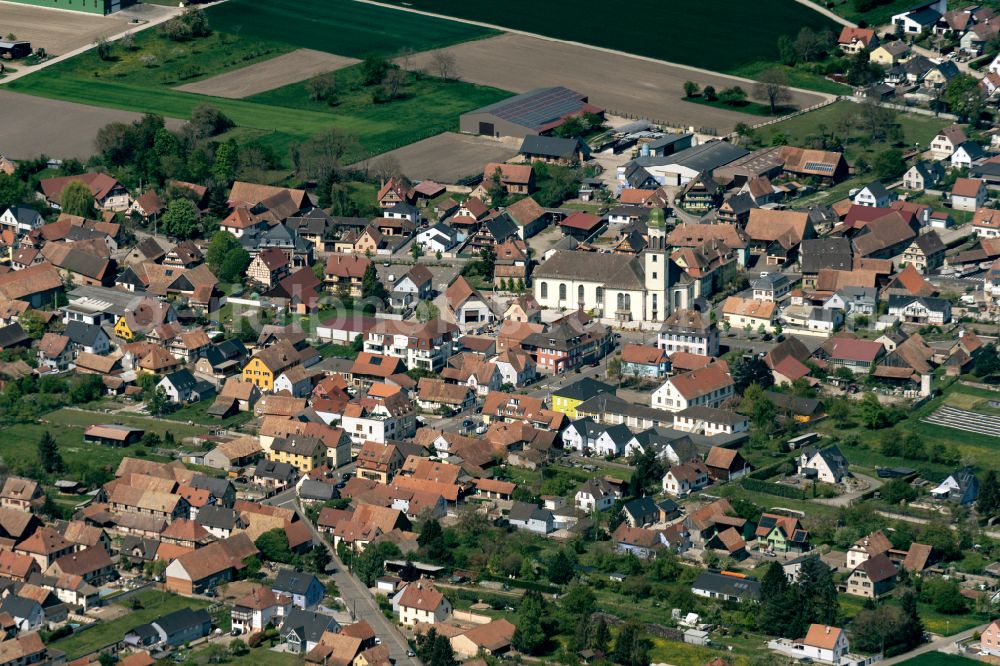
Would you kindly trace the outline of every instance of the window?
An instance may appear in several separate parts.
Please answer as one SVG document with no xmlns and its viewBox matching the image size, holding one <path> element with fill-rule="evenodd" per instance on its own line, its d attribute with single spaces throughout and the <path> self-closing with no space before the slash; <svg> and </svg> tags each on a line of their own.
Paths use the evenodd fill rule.
<svg viewBox="0 0 1000 666">
<path fill-rule="evenodd" d="M 597 287 L 596 290 L 596 301 L 597 299 L 599 305 L 603 304 L 603 287 Z"/>
<path fill-rule="evenodd" d="M 542 282 L 540 286 L 540 292 L 541 298 L 546 299 L 548 296 L 548 286 L 546 282 Z"/>
<path fill-rule="evenodd" d="M 582 303 L 585 299 L 585 290 L 583 285 L 578 286 L 578 300 Z"/>
<path fill-rule="evenodd" d="M 564 301 L 567 297 L 567 289 L 566 284 L 563 283 L 559 285 L 559 299 Z"/>
</svg>

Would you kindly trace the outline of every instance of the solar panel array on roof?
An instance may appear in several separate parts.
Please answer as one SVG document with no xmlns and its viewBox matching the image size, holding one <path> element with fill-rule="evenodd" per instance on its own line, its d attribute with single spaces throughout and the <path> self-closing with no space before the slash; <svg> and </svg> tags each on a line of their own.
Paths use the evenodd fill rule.
<svg viewBox="0 0 1000 666">
<path fill-rule="evenodd" d="M 826 163 L 814 162 L 806 162 L 804 166 L 804 170 L 809 170 L 827 173 L 831 173 L 835 170 L 835 165 L 830 164 Z"/>
<path fill-rule="evenodd" d="M 491 113 L 505 120 L 519 125 L 536 129 L 570 114 L 579 112 L 584 105 L 585 96 L 564 87 L 553 87 L 534 90 L 482 108 L 477 111 Z"/>
</svg>

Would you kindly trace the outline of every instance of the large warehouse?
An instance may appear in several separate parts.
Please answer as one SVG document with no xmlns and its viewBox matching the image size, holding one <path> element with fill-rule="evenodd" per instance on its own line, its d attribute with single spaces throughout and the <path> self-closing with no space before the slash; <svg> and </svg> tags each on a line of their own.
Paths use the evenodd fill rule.
<svg viewBox="0 0 1000 666">
<path fill-rule="evenodd" d="M 460 130 L 464 133 L 495 137 L 513 137 L 522 138 L 528 135 L 544 134 L 564 123 L 568 118 L 586 113 L 594 113 L 603 116 L 603 109 L 590 104 L 587 97 L 564 87 L 549 87 L 536 89 L 464 114 L 460 115 Z"/>
</svg>

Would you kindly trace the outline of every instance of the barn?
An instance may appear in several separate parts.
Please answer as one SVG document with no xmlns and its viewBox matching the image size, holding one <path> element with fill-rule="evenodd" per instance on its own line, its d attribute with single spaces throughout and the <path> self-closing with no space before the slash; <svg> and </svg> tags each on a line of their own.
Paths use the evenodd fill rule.
<svg viewBox="0 0 1000 666">
<path fill-rule="evenodd" d="M 530 91 L 460 115 L 460 132 L 493 137 L 513 137 L 522 138 L 526 136 L 544 134 L 562 125 L 568 118 L 586 113 L 592 113 L 603 116 L 604 110 L 589 103 L 587 96 L 563 87 L 547 87 Z"/>
</svg>

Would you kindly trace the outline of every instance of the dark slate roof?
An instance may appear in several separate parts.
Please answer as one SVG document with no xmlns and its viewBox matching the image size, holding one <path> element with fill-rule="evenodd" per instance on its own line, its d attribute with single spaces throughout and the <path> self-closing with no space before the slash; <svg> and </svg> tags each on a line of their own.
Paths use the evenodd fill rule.
<svg viewBox="0 0 1000 666">
<path fill-rule="evenodd" d="M 287 569 L 283 569 L 279 573 L 275 581 L 272 585 L 272 590 L 279 592 L 295 594 L 305 595 L 308 591 L 313 582 L 318 580 L 314 575 L 295 571 Z"/>
<path fill-rule="evenodd" d="M 891 309 L 905 306 L 909 303 L 914 302 L 918 302 L 929 310 L 937 312 L 944 312 L 949 309 L 950 303 L 946 300 L 941 298 L 927 297 L 917 297 L 916 296 L 898 295 L 890 295 L 888 303 L 888 307 Z"/>
<path fill-rule="evenodd" d="M 24 343 L 30 340 L 20 324 L 16 322 L 7 326 L 0 328 L 0 348 L 5 348 Z"/>
<path fill-rule="evenodd" d="M 318 642 L 325 631 L 334 629 L 337 625 L 336 621 L 333 617 L 319 613 L 308 611 L 295 607 L 289 613 L 282 626 L 282 634 L 286 635 L 293 630 L 303 641 Z"/>
<path fill-rule="evenodd" d="M 290 464 L 266 460 L 262 460 L 257 463 L 254 472 L 254 476 L 283 480 L 297 477 L 297 471 Z"/>
<path fill-rule="evenodd" d="M 339 497 L 339 493 L 333 485 L 316 480 L 306 479 L 299 487 L 298 491 L 299 497 L 303 499 L 325 501 L 337 498 Z"/>
<path fill-rule="evenodd" d="M 523 154 L 536 155 L 557 159 L 571 158 L 582 148 L 585 154 L 589 156 L 589 148 L 578 139 L 552 137 L 540 135 L 527 135 L 523 140 L 519 152 Z"/>
<path fill-rule="evenodd" d="M 211 625 L 211 617 L 205 609 L 194 610 L 190 608 L 183 608 L 158 618 L 152 622 L 161 628 L 168 637 L 197 626 Z"/>
<path fill-rule="evenodd" d="M 40 608 L 40 604 L 34 600 L 21 597 L 14 595 L 8 595 L 0 604 L 0 612 L 5 612 L 16 618 L 28 618 L 34 612 L 36 607 Z"/>
<path fill-rule="evenodd" d="M 758 595 L 760 590 L 760 585 L 758 581 L 715 573 L 706 571 L 700 574 L 693 584 L 691 589 L 701 589 L 740 598 L 754 597 Z"/>
<path fill-rule="evenodd" d="M 553 390 L 551 394 L 575 400 L 585 401 L 601 393 L 614 393 L 614 387 L 610 385 L 588 377 L 585 377 L 574 383 L 559 389 Z"/>
<path fill-rule="evenodd" d="M 659 516 L 659 506 L 652 498 L 647 496 L 632 500 L 624 504 L 623 510 L 639 522 L 641 522 L 648 518 Z"/>
<path fill-rule="evenodd" d="M 199 509 L 195 521 L 206 528 L 215 528 L 227 530 L 231 530 L 235 528 L 237 521 L 237 513 L 232 509 L 213 505 L 209 505 Z"/>
<path fill-rule="evenodd" d="M 532 519 L 544 522 L 550 522 L 553 517 L 550 511 L 533 504 L 522 502 L 513 502 L 508 514 L 508 520 L 513 521 L 526 522 Z"/>
<path fill-rule="evenodd" d="M 199 382 L 188 369 L 184 368 L 169 374 L 165 377 L 171 384 L 179 390 L 194 390 Z"/>
<path fill-rule="evenodd" d="M 790 409 L 793 414 L 798 415 L 812 415 L 816 413 L 821 404 L 819 400 L 791 395 L 791 394 L 768 391 L 765 391 L 765 397 L 779 409 Z"/>
<path fill-rule="evenodd" d="M 93 346 L 96 342 L 99 336 L 104 332 L 100 326 L 87 324 L 80 321 L 71 321 L 66 325 L 65 334 L 74 343 L 85 346 Z"/>
<path fill-rule="evenodd" d="M 502 213 L 484 223 L 485 228 L 495 240 L 499 243 L 518 235 L 518 227 L 513 221 L 507 213 Z"/>
<path fill-rule="evenodd" d="M 221 498 L 225 495 L 233 488 L 232 484 L 228 480 L 204 475 L 195 475 L 189 484 L 192 488 L 208 490 L 215 498 Z"/>
<path fill-rule="evenodd" d="M 850 239 L 838 238 L 811 239 L 803 240 L 800 246 L 800 255 L 801 269 L 803 273 L 814 274 L 825 268 L 848 271 L 853 270 L 853 254 Z"/>
<path fill-rule="evenodd" d="M 580 111 L 585 104 L 583 95 L 561 86 L 555 87 L 539 88 L 489 105 L 476 110 L 472 113 L 489 113 L 509 122 L 536 130 L 540 130 L 548 124 Z"/>
</svg>

